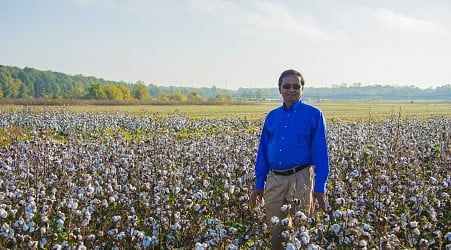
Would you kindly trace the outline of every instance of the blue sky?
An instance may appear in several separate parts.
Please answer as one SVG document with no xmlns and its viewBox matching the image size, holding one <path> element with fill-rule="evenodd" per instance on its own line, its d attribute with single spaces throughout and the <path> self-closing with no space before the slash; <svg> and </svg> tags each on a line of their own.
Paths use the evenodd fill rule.
<svg viewBox="0 0 451 250">
<path fill-rule="evenodd" d="M 404 86 L 413 85 L 423 88 L 441 86 L 451 83 L 451 0 L 276 0 L 272 1 L 258 0 L 92 0 L 2 0 L 0 4 L 0 65 L 25 67 L 98 77 L 108 80 L 131 82 L 142 81 L 162 86 L 215 87 L 233 89 L 241 87 L 276 87 L 279 73 L 288 68 L 295 68 L 302 72 L 306 80 L 306 87 L 360 83 L 364 85 L 385 84 Z"/>
</svg>

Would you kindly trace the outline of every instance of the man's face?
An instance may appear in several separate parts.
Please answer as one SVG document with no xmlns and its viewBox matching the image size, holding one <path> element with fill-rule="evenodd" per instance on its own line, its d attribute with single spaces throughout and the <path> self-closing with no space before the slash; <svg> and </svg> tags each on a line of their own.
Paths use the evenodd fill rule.
<svg viewBox="0 0 451 250">
<path fill-rule="evenodd" d="M 300 83 L 301 80 L 299 76 L 293 75 L 289 75 L 285 77 L 282 80 L 281 86 L 279 87 L 279 91 L 283 98 L 283 102 L 289 107 L 295 103 L 299 100 L 303 91 L 303 87 Z"/>
</svg>

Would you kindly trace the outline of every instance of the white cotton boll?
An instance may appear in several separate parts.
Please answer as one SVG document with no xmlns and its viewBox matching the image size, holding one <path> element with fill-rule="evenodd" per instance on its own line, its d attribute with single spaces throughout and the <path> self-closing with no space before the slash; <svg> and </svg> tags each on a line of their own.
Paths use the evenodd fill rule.
<svg viewBox="0 0 451 250">
<path fill-rule="evenodd" d="M 295 246 L 296 245 L 291 242 L 290 242 L 286 244 L 285 250 L 296 250 L 301 248 L 299 246 L 299 248 Z"/>
<path fill-rule="evenodd" d="M 60 250 L 64 247 L 60 246 L 62 245 L 57 244 L 53 245 L 51 249 L 54 250 Z"/>
<path fill-rule="evenodd" d="M 350 245 L 352 243 L 352 239 L 351 241 L 350 237 L 346 236 L 345 238 L 344 236 L 343 243 L 346 245 Z"/>
<path fill-rule="evenodd" d="M 279 218 L 280 217 L 274 216 L 272 217 L 271 218 L 271 223 L 275 225 L 279 224 L 280 221 Z"/>
<path fill-rule="evenodd" d="M 432 177 L 430 177 L 430 180 L 429 180 L 431 184 L 435 185 L 439 183 L 438 182 L 436 178 Z"/>
<path fill-rule="evenodd" d="M 352 218 L 352 219 L 348 221 L 348 225 L 351 227 L 353 227 L 357 225 L 358 224 L 358 220 L 356 218 Z"/>
<path fill-rule="evenodd" d="M 204 243 L 199 243 L 198 241 L 195 245 L 195 250 L 204 250 L 208 248 L 208 244 Z"/>
<path fill-rule="evenodd" d="M 345 203 L 345 199 L 340 197 L 341 198 L 337 198 L 336 200 L 336 204 L 339 205 L 344 205 Z"/>
<path fill-rule="evenodd" d="M 229 195 L 227 194 L 229 193 L 223 193 L 223 198 L 225 201 L 229 201 L 230 199 Z"/>
<path fill-rule="evenodd" d="M 288 218 L 285 218 L 280 221 L 281 225 L 286 226 L 290 223 L 289 222 Z"/>
<path fill-rule="evenodd" d="M 365 231 L 365 232 L 370 230 L 371 228 L 371 226 L 367 224 L 366 225 L 365 223 L 361 226 L 360 231 Z"/>
<path fill-rule="evenodd" d="M 319 246 L 312 244 L 314 245 L 309 245 L 307 248 L 307 250 L 318 250 L 321 248 Z"/>
<path fill-rule="evenodd" d="M 449 242 L 451 242 L 451 232 L 447 232 L 445 236 L 446 240 Z"/>
<path fill-rule="evenodd" d="M 14 198 L 21 198 L 22 196 L 22 192 L 20 190 L 16 190 L 14 193 Z"/>
<path fill-rule="evenodd" d="M 281 232 L 281 237 L 285 238 L 283 239 L 288 239 L 290 236 L 290 232 L 287 230 L 285 230 Z"/>
<path fill-rule="evenodd" d="M 301 219 L 302 220 L 306 220 L 309 218 L 301 211 L 297 211 L 295 214 L 295 216 Z"/>
<path fill-rule="evenodd" d="M 21 218 L 17 219 L 14 223 L 13 226 L 17 228 L 23 225 L 24 221 L 23 218 Z"/>
<path fill-rule="evenodd" d="M 138 230 L 133 230 L 133 235 L 137 237 L 139 239 L 143 239 L 144 235 L 144 233 Z"/>
<path fill-rule="evenodd" d="M 117 234 L 116 238 L 118 241 L 122 241 L 125 237 L 125 232 L 119 232 L 121 233 Z"/>
<path fill-rule="evenodd" d="M 27 245 L 30 249 L 34 249 L 35 248 L 38 246 L 38 241 L 29 241 L 27 244 Z"/>
<path fill-rule="evenodd" d="M 414 228 L 412 232 L 413 232 L 414 235 L 419 236 L 421 233 L 419 229 L 418 228 Z"/>
<path fill-rule="evenodd" d="M 84 218 L 82 222 L 82 226 L 87 226 L 89 224 L 90 220 L 90 218 Z"/>
<path fill-rule="evenodd" d="M 172 230 L 176 230 L 176 231 L 181 229 L 181 225 L 178 223 L 176 223 L 172 225 L 171 228 Z"/>
<path fill-rule="evenodd" d="M 416 228 L 418 226 L 418 222 L 414 221 L 411 221 L 413 222 L 409 222 L 411 223 L 409 224 L 411 228 Z"/>
<path fill-rule="evenodd" d="M 194 199 L 198 199 L 202 198 L 202 194 L 200 192 L 196 192 L 193 196 Z"/>
<path fill-rule="evenodd" d="M 321 232 L 325 232 L 328 228 L 329 227 L 324 224 L 320 223 L 319 223 L 316 228 L 312 228 L 310 231 L 315 234 L 319 233 L 318 232 L 318 230 Z"/>
<path fill-rule="evenodd" d="M 235 189 L 235 185 L 230 185 L 229 191 L 232 195 L 234 193 Z"/>
<path fill-rule="evenodd" d="M 118 233 L 118 229 L 111 229 L 106 233 L 111 236 L 112 236 Z"/>
<path fill-rule="evenodd" d="M 425 239 L 420 239 L 419 244 L 421 246 L 427 246 L 429 243 L 429 241 Z"/>
<path fill-rule="evenodd" d="M 304 245 L 307 245 L 310 241 L 310 236 L 305 232 L 301 234 L 301 240 Z"/>
<path fill-rule="evenodd" d="M 30 228 L 30 226 L 26 223 L 25 222 L 22 226 L 22 231 L 27 232 Z"/>
<path fill-rule="evenodd" d="M 94 241 L 95 239 L 95 235 L 94 234 L 90 234 L 86 236 L 86 240 L 89 241 Z"/>
<path fill-rule="evenodd" d="M 227 236 L 227 230 L 223 228 L 221 229 L 219 234 L 222 239 L 224 237 Z"/>
<path fill-rule="evenodd" d="M 129 215 L 128 217 L 127 215 L 127 220 L 132 221 L 136 221 L 137 220 L 137 216 L 135 215 Z"/>
<path fill-rule="evenodd" d="M 285 204 L 281 207 L 281 211 L 283 212 L 287 212 L 291 207 L 291 205 L 289 204 Z"/>
<path fill-rule="evenodd" d="M 118 216 L 113 216 L 112 219 L 115 223 L 119 221 L 120 219 L 121 221 L 121 216 L 117 215 Z"/>
<path fill-rule="evenodd" d="M 234 235 L 238 233 L 238 229 L 237 229 L 233 227 L 232 226 L 229 230 L 230 234 Z"/>
<path fill-rule="evenodd" d="M 151 237 L 147 236 L 144 236 L 142 241 L 141 244 L 143 247 L 149 247 L 151 244 Z"/>
<path fill-rule="evenodd" d="M 2 208 L 0 208 L 0 218 L 5 219 L 8 217 L 8 214 L 6 210 Z"/>
<path fill-rule="evenodd" d="M 366 247 L 368 245 L 366 241 L 365 240 L 361 240 L 359 243 L 359 246 L 362 247 Z"/>
<path fill-rule="evenodd" d="M 9 211 L 12 216 L 16 216 L 18 210 L 16 209 L 10 209 Z"/>
<path fill-rule="evenodd" d="M 34 213 L 29 212 L 25 212 L 25 219 L 26 221 L 30 221 L 34 216 Z"/>
<path fill-rule="evenodd" d="M 65 222 L 61 219 L 59 219 L 56 221 L 56 225 L 58 229 L 61 229 L 63 227 L 64 223 Z"/>
<path fill-rule="evenodd" d="M 382 194 L 386 193 L 387 189 L 388 190 L 387 186 L 383 185 L 381 185 L 378 189 L 379 193 L 383 193 Z"/>
<path fill-rule="evenodd" d="M 333 232 L 337 235 L 340 231 L 341 229 L 341 225 L 337 224 L 333 224 L 331 227 Z"/>
<path fill-rule="evenodd" d="M 401 216 L 401 220 L 405 222 L 407 222 L 408 218 L 406 214 L 402 214 Z"/>
<path fill-rule="evenodd" d="M 207 243 L 207 247 L 212 248 L 214 249 L 218 244 L 218 240 L 214 239 L 210 239 L 212 240 L 208 240 Z"/>
<path fill-rule="evenodd" d="M 45 247 L 47 243 L 47 239 L 44 237 L 40 239 L 39 244 L 41 247 Z"/>
<path fill-rule="evenodd" d="M 333 213 L 333 217 L 338 218 L 342 217 L 342 212 L 338 210 L 337 210 Z"/>
<path fill-rule="evenodd" d="M 228 245 L 227 248 L 229 250 L 238 250 L 238 247 L 234 244 L 232 243 Z"/>
<path fill-rule="evenodd" d="M 421 202 L 425 204 L 429 203 L 428 202 L 428 198 L 426 196 L 422 196 L 421 198 Z"/>
<path fill-rule="evenodd" d="M 442 198 L 446 199 L 450 198 L 449 194 L 445 192 L 442 192 L 441 195 Z"/>
</svg>

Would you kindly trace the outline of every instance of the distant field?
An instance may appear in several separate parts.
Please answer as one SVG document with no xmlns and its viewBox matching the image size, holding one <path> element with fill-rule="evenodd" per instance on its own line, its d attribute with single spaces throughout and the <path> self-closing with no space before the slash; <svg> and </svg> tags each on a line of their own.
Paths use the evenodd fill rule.
<svg viewBox="0 0 451 250">
<path fill-rule="evenodd" d="M 126 113 L 133 116 L 154 115 L 159 115 L 163 116 L 181 114 L 197 119 L 202 118 L 237 119 L 235 118 L 255 120 L 263 119 L 268 112 L 274 108 L 280 105 L 280 103 L 258 103 L 254 104 L 235 104 L 213 105 L 111 105 L 107 106 L 103 105 L 81 105 L 59 106 L 26 106 L 32 109 L 37 110 L 49 109 L 56 110 L 64 109 L 73 112 L 81 112 Z M 447 102 L 364 102 L 357 101 L 353 102 L 338 102 L 323 101 L 311 103 L 324 111 L 327 120 L 362 121 L 378 120 L 393 117 L 401 117 L 402 119 L 415 117 L 421 119 L 425 119 L 432 116 L 443 116 L 451 119 L 451 103 Z M 0 110 L 5 111 L 23 108 L 25 106 L 15 105 L 0 106 Z"/>
</svg>

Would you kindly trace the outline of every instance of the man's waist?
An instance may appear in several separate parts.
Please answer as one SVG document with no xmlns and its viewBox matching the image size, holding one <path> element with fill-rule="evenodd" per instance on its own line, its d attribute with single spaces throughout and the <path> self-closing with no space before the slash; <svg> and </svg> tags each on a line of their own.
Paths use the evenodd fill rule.
<svg viewBox="0 0 451 250">
<path fill-rule="evenodd" d="M 302 165 L 298 165 L 293 168 L 288 169 L 284 170 L 275 170 L 273 169 L 271 170 L 274 174 L 286 176 L 296 173 L 313 165 L 309 164 L 304 164 Z"/>
</svg>

